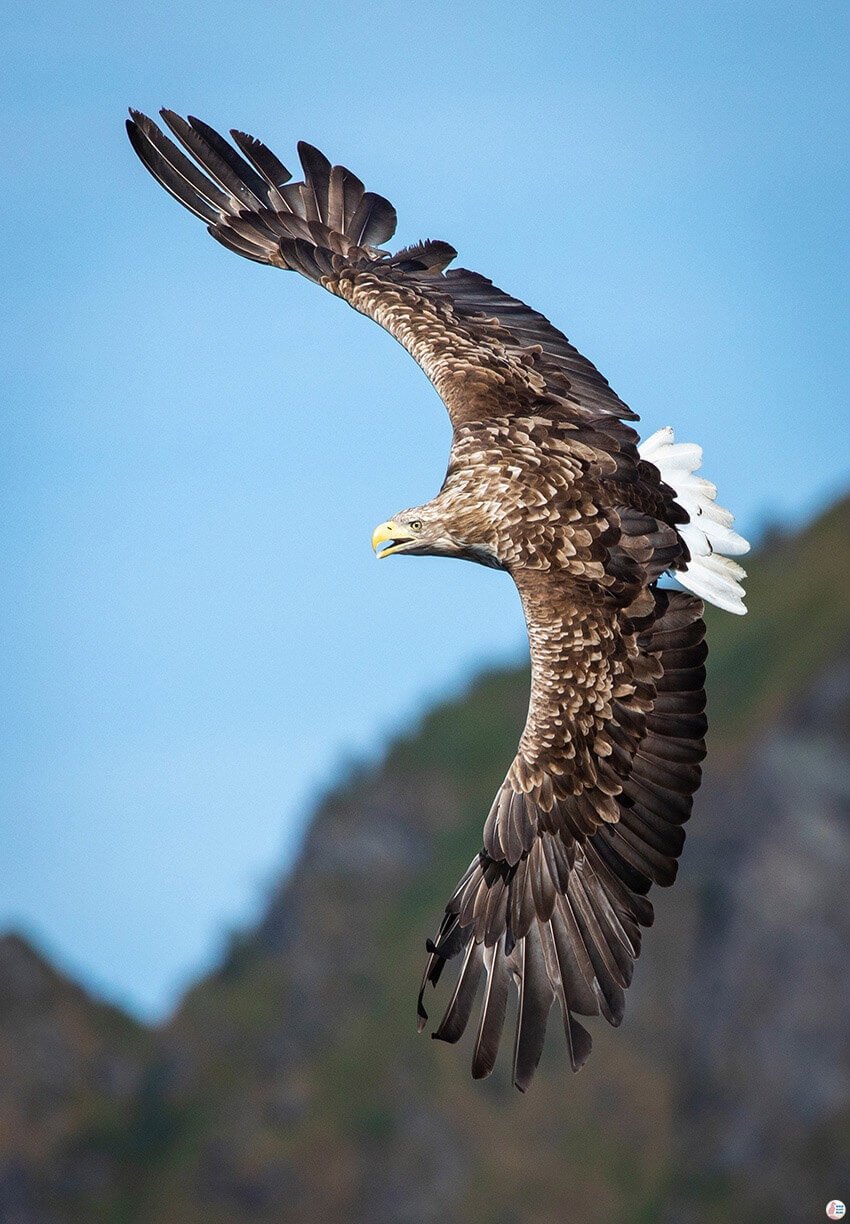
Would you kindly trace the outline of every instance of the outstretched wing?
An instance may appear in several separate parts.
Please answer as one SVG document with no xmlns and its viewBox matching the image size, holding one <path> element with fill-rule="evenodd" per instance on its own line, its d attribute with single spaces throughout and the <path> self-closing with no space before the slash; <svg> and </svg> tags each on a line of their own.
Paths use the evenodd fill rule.
<svg viewBox="0 0 850 1224">
<path fill-rule="evenodd" d="M 396 229 L 393 206 L 307 144 L 298 145 L 305 178 L 299 183 L 261 142 L 234 130 L 235 148 L 204 123 L 161 112 L 185 153 L 144 116 L 131 111 L 129 138 L 148 170 L 226 246 L 249 259 L 302 273 L 378 322 L 407 348 L 435 386 L 449 410 L 456 436 L 447 481 L 464 468 L 473 480 L 475 448 L 495 446 L 498 473 L 526 472 L 520 496 L 503 517 L 509 534 L 514 513 L 518 548 L 540 533 L 540 548 L 510 567 L 523 597 L 532 649 L 533 683 L 529 719 L 518 754 L 485 826 L 484 844 L 449 904 L 422 983 L 437 982 L 446 960 L 465 952 L 458 984 L 436 1036 L 455 1041 L 466 1026 L 481 978 L 488 979 L 473 1064 L 476 1076 L 492 1070 L 503 1025 L 510 978 L 521 991 L 513 1070 L 516 1085 L 526 1088 L 538 1061 L 551 1002 L 560 999 L 574 1067 L 585 1061 L 591 1040 L 574 1016 L 601 1013 L 617 1024 L 641 934 L 653 915 L 645 895 L 652 882 L 671 883 L 703 751 L 701 603 L 691 596 L 651 589 L 661 571 L 689 556 L 673 525 L 688 520 L 655 465 L 640 460 L 630 412 L 595 368 L 548 321 L 474 272 L 447 269 L 456 252 L 444 242 L 426 242 L 391 255 L 381 248 Z M 536 528 L 524 500 L 532 491 L 538 497 Z"/>
<path fill-rule="evenodd" d="M 704 629 L 701 601 L 685 592 L 652 590 L 652 610 L 637 622 L 599 601 L 582 603 L 575 586 L 550 573 L 515 575 L 525 608 L 532 654 L 532 692 L 528 719 L 516 758 L 485 822 L 484 844 L 452 896 L 425 970 L 419 1002 L 420 1029 L 428 1018 L 422 1003 L 426 984 L 437 982 L 447 960 L 464 953 L 457 985 L 434 1037 L 456 1042 L 467 1026 L 481 981 L 486 979 L 472 1065 L 474 1077 L 488 1075 L 494 1065 L 504 1025 L 510 982 L 516 982 L 519 998 L 513 1065 L 513 1081 L 523 1091 L 531 1080 L 542 1050 L 549 1011 L 556 998 L 560 1004 L 573 1069 L 578 1069 L 590 1053 L 591 1037 L 575 1017 L 599 1014 L 619 1025 L 643 927 L 651 924 L 654 912 L 646 896 L 651 884 L 672 884 L 704 752 Z"/>
<path fill-rule="evenodd" d="M 444 399 L 454 425 L 491 415 L 524 411 L 542 396 L 565 411 L 600 423 L 615 450 L 620 442 L 633 446 L 637 436 L 619 421 L 636 418 L 592 365 L 540 314 L 496 288 L 488 279 L 463 269 L 444 271 L 457 252 L 445 242 L 426 242 L 391 255 L 380 248 L 394 233 L 397 214 L 387 199 L 365 190 L 361 181 L 347 169 L 333 165 L 316 149 L 302 142 L 298 147 L 305 181 L 293 183 L 289 171 L 259 140 L 235 130 L 230 133 L 239 151 L 206 124 L 163 110 L 161 115 L 186 153 L 143 114 L 132 110 L 127 126 L 132 145 L 149 171 L 182 204 L 206 223 L 210 233 L 226 247 L 252 260 L 296 271 L 319 283 L 380 324 L 409 350 Z"/>
</svg>

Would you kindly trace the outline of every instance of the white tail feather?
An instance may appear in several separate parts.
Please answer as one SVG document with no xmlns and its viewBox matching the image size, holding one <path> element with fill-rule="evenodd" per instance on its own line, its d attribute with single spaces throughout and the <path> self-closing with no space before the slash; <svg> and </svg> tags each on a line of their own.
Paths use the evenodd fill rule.
<svg viewBox="0 0 850 1224">
<path fill-rule="evenodd" d="M 687 566 L 675 571 L 680 582 L 691 591 L 715 605 L 737 614 L 745 614 L 744 592 L 740 582 L 746 575 L 742 567 L 729 558 L 748 552 L 750 544 L 732 529 L 733 517 L 729 511 L 715 503 L 717 488 L 708 481 L 694 474 L 702 463 L 702 448 L 695 444 L 676 443 L 672 427 L 663 427 L 638 446 L 640 457 L 657 467 L 664 482 L 674 489 L 677 503 L 689 514 L 689 522 L 676 528 L 688 548 L 691 558 Z"/>
</svg>

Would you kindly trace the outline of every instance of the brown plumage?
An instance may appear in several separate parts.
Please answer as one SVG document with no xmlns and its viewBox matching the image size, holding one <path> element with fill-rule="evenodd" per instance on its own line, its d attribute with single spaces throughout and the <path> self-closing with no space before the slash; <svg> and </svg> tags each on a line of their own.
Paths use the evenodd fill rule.
<svg viewBox="0 0 850 1224">
<path fill-rule="evenodd" d="M 619 1024 L 643 928 L 652 922 L 649 886 L 672 884 L 704 752 L 704 630 L 700 598 L 655 585 L 667 569 L 738 612 L 740 568 L 719 554 L 718 540 L 731 552 L 744 550 L 727 513 L 712 504 L 713 487 L 693 476 L 693 448 L 674 446 L 664 430 L 650 440 L 657 460 L 641 458 L 631 412 L 592 365 L 545 318 L 471 271 L 446 269 L 457 253 L 444 242 L 425 242 L 392 255 L 380 248 L 396 229 L 393 206 L 307 144 L 298 145 L 305 178 L 299 183 L 261 142 L 234 130 L 235 148 L 204 124 L 163 110 L 162 117 L 194 162 L 143 115 L 131 111 L 129 138 L 147 169 L 225 245 L 250 259 L 302 273 L 378 322 L 409 350 L 446 403 L 455 433 L 443 488 L 429 504 L 398 514 L 374 533 L 387 552 L 456 556 L 508 571 L 520 592 L 529 634 L 533 674 L 529 713 L 516 756 L 485 820 L 482 847 L 454 892 L 429 955 L 419 999 L 420 1029 L 427 1019 L 422 997 L 450 959 L 461 958 L 458 981 L 434 1037 L 456 1042 L 466 1028 L 478 995 L 483 995 L 473 1054 L 473 1076 L 488 1075 L 496 1061 L 511 980 L 520 992 L 512 1077 L 525 1090 L 540 1058 L 550 1005 L 559 1003 L 572 1067 L 584 1064 L 591 1038 L 575 1017 L 599 1014 Z"/>
</svg>

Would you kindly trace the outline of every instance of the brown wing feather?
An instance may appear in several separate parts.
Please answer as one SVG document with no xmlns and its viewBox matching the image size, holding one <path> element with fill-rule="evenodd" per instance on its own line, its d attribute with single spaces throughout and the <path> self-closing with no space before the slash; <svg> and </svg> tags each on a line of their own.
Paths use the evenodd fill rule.
<svg viewBox="0 0 850 1224">
<path fill-rule="evenodd" d="M 461 269 L 445 270 L 457 252 L 445 242 L 429 241 L 390 255 L 380 247 L 395 231 L 396 213 L 387 199 L 365 190 L 359 179 L 343 167 L 333 167 L 319 151 L 303 142 L 299 146 L 305 181 L 288 183 L 289 172 L 264 145 L 242 132 L 232 132 L 238 151 L 209 126 L 194 118 L 187 122 L 169 110 L 161 114 L 191 158 L 169 141 L 150 118 L 132 110 L 128 130 L 135 150 L 154 177 L 188 209 L 207 222 L 210 233 L 226 247 L 245 257 L 304 274 L 379 323 L 407 348 L 441 395 L 457 432 L 468 423 L 535 415 L 545 421 L 570 424 L 572 449 L 609 457 L 617 484 L 629 490 L 616 501 L 673 523 L 685 520 L 654 466 L 638 460 L 635 433 L 624 421 L 636 419 L 596 368 L 543 316 L 476 273 Z M 683 556 L 678 536 L 672 551 Z M 544 438 L 543 460 L 549 450 Z"/>
<path fill-rule="evenodd" d="M 319 151 L 303 142 L 298 146 L 305 174 L 303 183 L 288 183 L 289 172 L 265 146 L 243 132 L 231 133 L 241 153 L 203 122 L 163 111 L 163 118 L 197 165 L 176 148 L 151 119 L 133 110 L 127 126 L 133 145 L 146 167 L 183 205 L 207 221 L 212 234 L 237 253 L 309 276 L 382 325 L 410 351 L 442 395 L 455 425 L 474 417 L 523 410 L 540 396 L 608 423 L 616 436 L 615 418 L 636 419 L 599 372 L 545 317 L 495 287 L 488 279 L 462 268 L 443 272 L 456 253 L 446 242 L 426 242 L 391 256 L 377 248 L 394 234 L 396 217 L 391 203 L 367 191 L 356 177 L 342 167 L 333 167 Z M 302 220 L 306 226 L 293 227 L 293 219 Z M 616 435 L 634 441 L 629 431 Z M 292 245 L 300 237 L 307 247 Z"/>
<path fill-rule="evenodd" d="M 590 1037 L 574 1017 L 601 1013 L 611 1024 L 620 1024 L 643 928 L 650 925 L 654 914 L 646 895 L 652 884 L 672 884 L 704 752 L 702 602 L 683 592 L 651 590 L 652 612 L 637 622 L 615 606 L 607 608 L 565 600 L 562 582 L 540 573 L 519 576 L 532 650 L 532 691 L 528 720 L 516 758 L 486 823 L 483 849 L 465 877 L 463 890 L 450 901 L 439 937 L 432 946 L 420 994 L 420 1019 L 424 987 L 438 978 L 445 962 L 471 943 L 481 945 L 487 982 L 479 1033 L 489 1034 L 483 1056 L 477 1042 L 472 1074 L 487 1074 L 494 1066 L 503 1013 L 504 980 L 494 978 L 503 962 L 511 970 L 521 995 L 514 1059 L 514 1083 L 523 1090 L 529 1083 L 539 1056 L 550 1004 L 559 1000 L 573 1069 L 580 1067 L 590 1051 Z M 686 716 L 671 737 L 659 712 L 672 697 Z M 434 1036 L 456 1041 L 462 1033 L 455 1007 L 450 1024 L 440 1026 Z M 468 991 L 463 993 L 464 1015 L 472 1014 Z M 488 1020 L 488 1007 L 497 1006 L 495 1023 Z"/>
</svg>

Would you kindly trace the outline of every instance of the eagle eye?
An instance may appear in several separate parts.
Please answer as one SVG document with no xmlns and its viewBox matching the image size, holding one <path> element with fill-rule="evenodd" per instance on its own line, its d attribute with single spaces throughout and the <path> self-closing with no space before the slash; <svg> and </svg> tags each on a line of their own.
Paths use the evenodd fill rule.
<svg viewBox="0 0 850 1224">
<path fill-rule="evenodd" d="M 422 525 L 420 520 L 416 519 L 417 520 L 412 520 L 409 524 L 412 530 L 417 531 L 421 530 Z"/>
</svg>

